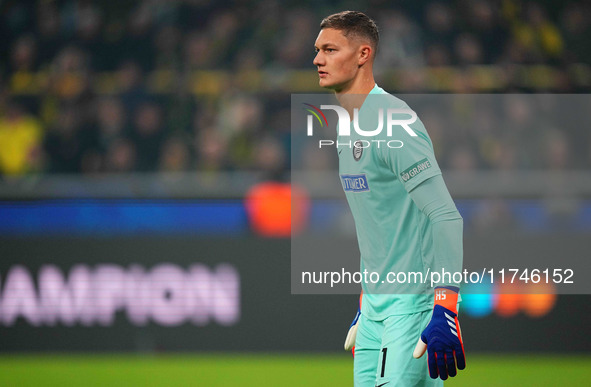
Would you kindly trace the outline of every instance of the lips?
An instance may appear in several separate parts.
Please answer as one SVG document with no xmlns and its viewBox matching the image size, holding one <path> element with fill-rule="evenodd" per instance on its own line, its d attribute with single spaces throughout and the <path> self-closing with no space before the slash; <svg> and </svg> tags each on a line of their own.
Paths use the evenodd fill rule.
<svg viewBox="0 0 591 387">
<path fill-rule="evenodd" d="M 319 77 L 322 78 L 326 77 L 329 74 L 326 72 L 322 71 L 318 71 Z"/>
</svg>

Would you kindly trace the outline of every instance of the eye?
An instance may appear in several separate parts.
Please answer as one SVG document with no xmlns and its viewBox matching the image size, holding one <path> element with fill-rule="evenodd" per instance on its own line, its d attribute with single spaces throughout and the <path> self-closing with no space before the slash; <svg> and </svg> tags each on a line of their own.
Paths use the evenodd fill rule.
<svg viewBox="0 0 591 387">
<path fill-rule="evenodd" d="M 331 53 L 335 51 L 336 51 L 336 50 L 332 48 L 328 48 L 324 51 Z"/>
</svg>

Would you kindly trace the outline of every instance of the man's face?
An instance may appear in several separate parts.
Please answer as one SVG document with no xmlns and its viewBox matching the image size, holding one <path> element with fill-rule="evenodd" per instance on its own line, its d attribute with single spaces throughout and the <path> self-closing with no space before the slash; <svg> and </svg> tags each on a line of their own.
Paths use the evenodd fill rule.
<svg viewBox="0 0 591 387">
<path fill-rule="evenodd" d="M 315 47 L 317 54 L 312 63 L 318 68 L 319 78 L 319 85 L 325 88 L 332 89 L 338 92 L 345 88 L 355 77 L 359 68 L 358 59 L 360 44 L 356 39 L 349 39 L 343 35 L 342 31 L 330 28 L 325 28 L 320 31 L 315 43 Z"/>
</svg>

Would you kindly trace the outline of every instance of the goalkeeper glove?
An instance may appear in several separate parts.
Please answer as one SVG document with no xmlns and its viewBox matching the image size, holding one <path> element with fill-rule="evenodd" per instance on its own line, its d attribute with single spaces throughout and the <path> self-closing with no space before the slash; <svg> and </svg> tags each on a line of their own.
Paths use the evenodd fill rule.
<svg viewBox="0 0 591 387">
<path fill-rule="evenodd" d="M 344 345 L 344 349 L 347 351 L 352 350 L 354 356 L 354 349 L 356 338 L 358 323 L 361 312 L 360 313 L 362 295 L 361 293 L 359 300 L 359 307 L 354 319 L 353 320 L 348 331 Z"/>
<path fill-rule="evenodd" d="M 440 287 L 435 289 L 435 303 L 431 320 L 423 332 L 412 355 L 417 359 L 424 355 L 426 349 L 428 352 L 428 365 L 430 377 L 435 379 L 439 376 L 443 381 L 449 376 L 454 377 L 457 373 L 456 368 L 462 370 L 465 368 L 465 359 L 464 350 L 460 328 L 457 316 L 457 302 L 459 289 L 455 287 Z"/>
</svg>

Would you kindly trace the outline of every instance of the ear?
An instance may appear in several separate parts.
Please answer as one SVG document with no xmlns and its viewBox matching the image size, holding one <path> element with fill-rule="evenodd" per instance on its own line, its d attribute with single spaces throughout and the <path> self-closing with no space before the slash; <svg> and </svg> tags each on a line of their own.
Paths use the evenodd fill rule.
<svg viewBox="0 0 591 387">
<path fill-rule="evenodd" d="M 372 57 L 373 51 L 373 50 L 370 45 L 361 45 L 359 48 L 359 54 L 358 65 L 361 66 L 365 64 Z"/>
</svg>

